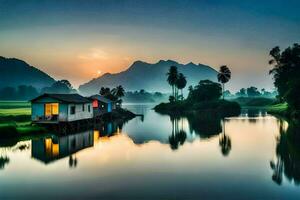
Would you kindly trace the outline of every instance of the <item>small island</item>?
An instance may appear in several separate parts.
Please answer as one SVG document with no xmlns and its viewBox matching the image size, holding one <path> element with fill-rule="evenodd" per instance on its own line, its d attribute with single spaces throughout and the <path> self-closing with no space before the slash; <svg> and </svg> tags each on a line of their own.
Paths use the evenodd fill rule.
<svg viewBox="0 0 300 200">
<path fill-rule="evenodd" d="M 194 86 L 189 86 L 188 90 L 189 92 L 186 99 L 184 98 L 183 93 L 183 88 L 185 88 L 187 82 L 185 77 L 182 73 L 178 73 L 176 66 L 171 66 L 167 75 L 168 76 L 167 81 L 171 85 L 172 89 L 172 94 L 169 98 L 169 103 L 161 103 L 153 108 L 155 111 L 162 114 L 175 115 L 185 115 L 207 113 L 213 114 L 219 117 L 226 117 L 239 115 L 241 111 L 240 105 L 236 102 L 229 101 L 224 99 L 224 84 L 230 80 L 231 74 L 230 69 L 226 66 L 221 66 L 218 75 L 218 79 L 222 84 L 217 83 L 210 80 L 203 80 L 199 81 L 198 85 Z M 179 96 L 179 90 L 181 90 L 181 94 Z"/>
</svg>

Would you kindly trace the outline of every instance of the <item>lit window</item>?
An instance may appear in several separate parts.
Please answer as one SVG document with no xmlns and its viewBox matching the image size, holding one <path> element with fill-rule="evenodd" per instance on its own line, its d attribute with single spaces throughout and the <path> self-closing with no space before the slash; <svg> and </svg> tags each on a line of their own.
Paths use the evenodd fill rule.
<svg viewBox="0 0 300 200">
<path fill-rule="evenodd" d="M 57 103 L 46 103 L 45 106 L 45 115 L 47 116 L 54 115 L 58 115 L 59 113 L 59 104 Z"/>
</svg>

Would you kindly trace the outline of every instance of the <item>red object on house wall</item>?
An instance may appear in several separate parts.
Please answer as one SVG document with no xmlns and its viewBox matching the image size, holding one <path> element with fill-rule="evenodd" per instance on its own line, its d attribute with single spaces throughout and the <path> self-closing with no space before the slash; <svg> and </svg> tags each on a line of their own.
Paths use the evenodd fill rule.
<svg viewBox="0 0 300 200">
<path fill-rule="evenodd" d="M 97 108 L 98 106 L 98 100 L 94 100 L 92 106 L 93 104 L 93 108 Z"/>
</svg>

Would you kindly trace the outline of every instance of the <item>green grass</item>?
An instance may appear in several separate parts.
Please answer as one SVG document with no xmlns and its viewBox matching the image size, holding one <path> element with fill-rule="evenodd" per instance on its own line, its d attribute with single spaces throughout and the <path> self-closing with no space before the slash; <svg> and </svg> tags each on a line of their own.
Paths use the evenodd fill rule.
<svg viewBox="0 0 300 200">
<path fill-rule="evenodd" d="M 282 115 L 284 116 L 287 112 L 288 107 L 287 103 L 281 103 L 279 104 L 271 105 L 267 107 L 267 112 L 271 113 L 272 114 L 277 114 Z"/>
<path fill-rule="evenodd" d="M 9 109 L 24 108 L 29 108 L 30 110 L 31 104 L 31 103 L 26 101 L 0 101 L 0 109 Z"/>
<path fill-rule="evenodd" d="M 33 126 L 32 127 L 30 118 L 31 116 L 31 105 L 29 102 L 13 101 L 0 101 L 0 137 L 2 138 L 17 137 L 23 136 L 40 133 L 45 133 L 45 129 L 41 127 L 37 126 Z"/>
<path fill-rule="evenodd" d="M 13 122 L 23 122 L 30 121 L 31 109 L 31 105 L 29 102 L 13 101 L 0 101 L 0 123 Z"/>
<path fill-rule="evenodd" d="M 31 108 L 10 108 L 8 109 L 0 109 L 0 116 L 12 116 L 27 115 L 31 115 Z"/>
</svg>

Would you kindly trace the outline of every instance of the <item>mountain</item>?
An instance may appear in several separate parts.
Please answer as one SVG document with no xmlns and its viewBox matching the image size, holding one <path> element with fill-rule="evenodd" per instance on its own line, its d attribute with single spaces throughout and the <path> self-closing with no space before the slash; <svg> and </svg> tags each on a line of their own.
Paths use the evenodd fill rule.
<svg viewBox="0 0 300 200">
<path fill-rule="evenodd" d="M 6 87 L 8 86 L 12 87 L 16 87 L 20 85 L 30 85 L 34 87 L 39 89 L 43 87 L 49 86 L 55 82 L 55 80 L 47 74 L 21 60 L 13 58 L 5 58 L 0 56 L 0 72 L 1 76 L 0 81 L 0 88 Z"/>
<path fill-rule="evenodd" d="M 197 65 L 193 63 L 181 64 L 175 61 L 169 60 L 161 60 L 155 64 L 151 64 L 141 61 L 137 61 L 132 64 L 128 69 L 122 72 L 114 74 L 107 73 L 80 86 L 79 89 L 80 93 L 87 95 L 91 94 L 98 93 L 101 87 L 115 87 L 118 85 L 122 85 L 127 91 L 130 90 L 131 91 L 143 89 L 148 91 L 157 92 L 170 92 L 170 87 L 166 81 L 167 77 L 166 75 L 171 65 L 177 66 L 179 72 L 183 73 L 187 79 L 187 85 L 186 90 L 189 85 L 195 85 L 201 80 L 208 79 L 213 81 L 217 81 L 217 72 L 212 68 L 208 66 L 200 64 Z"/>
</svg>

